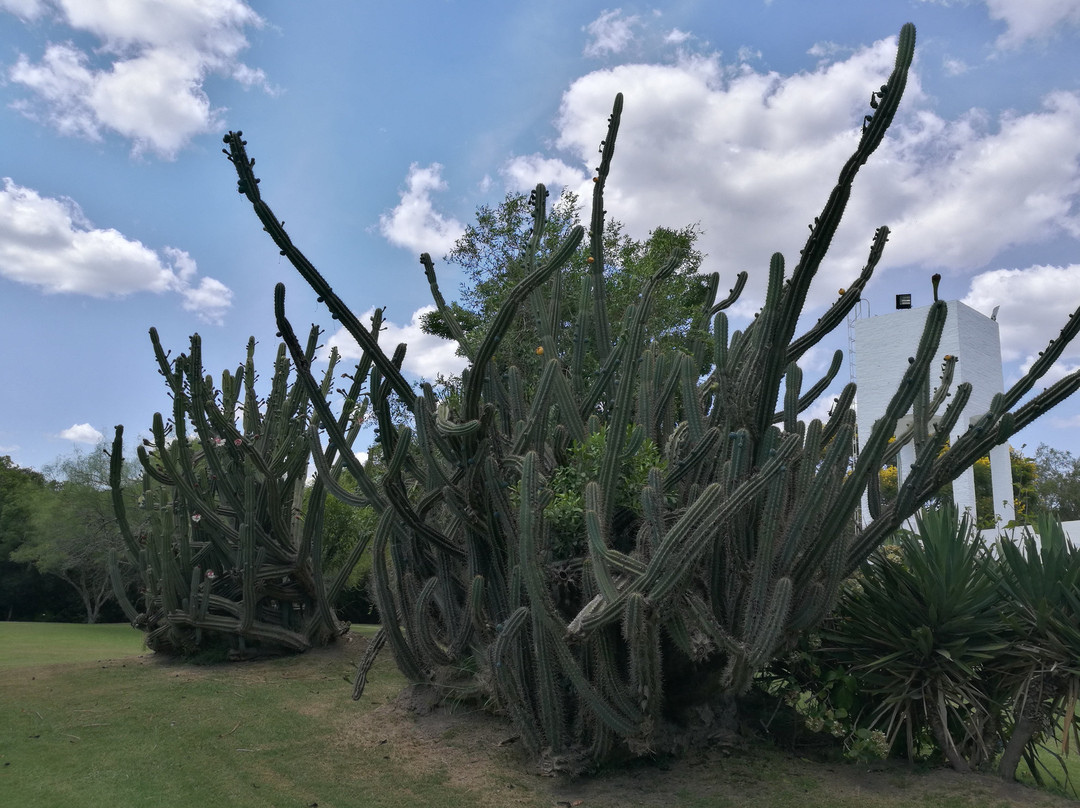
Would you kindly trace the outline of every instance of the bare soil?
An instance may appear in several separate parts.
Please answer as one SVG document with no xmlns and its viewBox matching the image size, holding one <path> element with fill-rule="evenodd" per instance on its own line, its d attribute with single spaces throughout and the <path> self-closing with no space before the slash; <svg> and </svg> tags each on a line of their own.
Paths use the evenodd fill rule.
<svg viewBox="0 0 1080 808">
<path fill-rule="evenodd" d="M 1076 805 L 1071 800 L 987 775 L 957 773 L 948 768 L 914 769 L 899 761 L 871 765 L 814 760 L 777 749 L 762 739 L 732 748 L 701 748 L 679 758 L 647 760 L 582 778 L 542 777 L 506 720 L 475 708 L 438 706 L 422 689 L 389 690 L 364 694 L 367 707 L 362 717 L 343 726 L 339 734 L 340 753 L 357 755 L 383 752 L 382 758 L 405 770 L 418 773 L 444 773 L 450 786 L 474 794 L 477 808 L 508 806 L 566 806 L 588 808 L 699 806 L 721 807 L 758 806 L 893 808 L 910 805 L 985 808 Z M 366 643 L 362 640 L 314 652 L 323 655 L 343 654 L 351 661 L 358 659 Z M 375 670 L 391 675 L 388 653 L 378 663 Z"/>
</svg>

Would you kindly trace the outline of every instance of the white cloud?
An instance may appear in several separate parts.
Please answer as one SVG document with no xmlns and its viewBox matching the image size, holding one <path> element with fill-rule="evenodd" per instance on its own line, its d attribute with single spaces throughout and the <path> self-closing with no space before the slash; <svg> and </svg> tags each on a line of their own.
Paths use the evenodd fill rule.
<svg viewBox="0 0 1080 808">
<path fill-rule="evenodd" d="M 104 439 L 104 434 L 87 423 L 82 424 L 75 424 L 59 433 L 57 437 L 77 443 L 98 444 Z"/>
<path fill-rule="evenodd" d="M 431 196 L 433 192 L 443 190 L 447 187 L 441 176 L 442 166 L 436 162 L 424 168 L 413 162 L 410 166 L 406 182 L 408 188 L 400 193 L 401 202 L 388 213 L 380 216 L 380 233 L 393 244 L 404 247 L 417 254 L 427 252 L 433 256 L 443 256 L 451 250 L 455 242 L 464 232 L 464 225 L 452 217 L 446 217 L 435 210 Z"/>
<path fill-rule="evenodd" d="M 1080 2 L 1076 0 L 985 0 L 991 19 L 1005 21 L 1008 30 L 997 40 L 999 47 L 1010 48 L 1018 47 L 1028 40 L 1046 37 L 1060 32 L 1061 25 L 1080 26 Z"/>
<path fill-rule="evenodd" d="M 617 92 L 625 93 L 625 108 L 604 203 L 613 217 L 626 223 L 629 232 L 641 237 L 657 226 L 680 227 L 700 221 L 705 232 L 699 247 L 709 255 L 706 269 L 721 271 L 721 284 L 729 284 L 740 270 L 751 270 L 751 281 L 760 283 L 771 254 L 780 249 L 793 261 L 805 238 L 807 224 L 820 211 L 841 167 L 858 142 L 858 123 L 867 110 L 868 89 L 878 87 L 891 70 L 895 56 L 895 42 L 886 40 L 856 53 L 847 60 L 789 77 L 755 71 L 747 66 L 725 67 L 718 56 L 685 56 L 673 65 L 627 64 L 586 75 L 574 82 L 564 95 L 559 116 L 557 145 L 578 157 L 584 167 L 595 164 L 597 144 L 603 136 L 603 118 Z M 865 247 L 879 222 L 865 223 L 857 234 L 857 256 L 826 287 L 847 286 L 854 264 L 865 259 Z M 909 82 L 909 95 L 919 97 L 918 81 Z M 587 200 L 589 183 L 578 190 Z"/>
<path fill-rule="evenodd" d="M 573 167 L 557 159 L 547 158 L 539 154 L 516 156 L 507 161 L 500 171 L 509 190 L 527 190 L 535 187 L 537 183 L 543 182 L 550 188 L 565 186 L 576 187 L 588 179 L 587 175 L 581 170 Z"/>
<path fill-rule="evenodd" d="M 210 75 L 225 75 L 247 86 L 266 85 L 265 74 L 240 62 L 237 55 L 247 46 L 244 29 L 262 24 L 261 18 L 240 0 L 53 0 L 62 19 L 72 30 L 94 34 L 103 45 L 91 53 L 69 42 L 48 44 L 39 63 L 22 54 L 9 72 L 10 79 L 34 92 L 32 98 L 19 100 L 14 106 L 30 117 L 50 123 L 63 133 L 98 139 L 108 130 L 132 140 L 135 153 L 150 151 L 171 159 L 193 137 L 218 127 L 218 110 L 213 109 L 202 85 Z"/>
<path fill-rule="evenodd" d="M 856 147 L 869 91 L 881 85 L 893 67 L 896 40 L 890 38 L 810 71 L 789 76 L 722 64 L 719 55 L 683 56 L 676 64 L 625 64 L 581 76 L 564 94 L 558 120 L 558 145 L 587 168 L 595 163 L 605 115 L 617 91 L 625 94 L 625 107 L 605 199 L 607 209 L 639 238 L 658 225 L 674 227 L 700 221 L 704 232 L 698 246 L 708 255 L 704 269 L 720 271 L 723 289 L 740 270 L 749 270 L 751 286 L 737 310 L 744 315 L 759 306 L 769 255 L 780 250 L 794 266 L 813 217 L 820 212 L 841 167 Z M 893 230 L 879 276 L 906 264 L 968 272 L 986 267 L 1002 250 L 1057 235 L 1080 235 L 1080 219 L 1074 211 L 1080 187 L 1080 97 L 1060 91 L 1046 96 L 1042 109 L 1025 114 L 1007 113 L 995 121 L 975 111 L 949 121 L 929 111 L 916 72 L 912 72 L 894 127 L 855 183 L 850 205 L 808 302 L 812 308 L 832 299 L 835 289 L 848 286 L 863 265 L 875 228 L 886 223 Z M 590 182 L 576 189 L 587 200 Z"/>
<path fill-rule="evenodd" d="M 40 0 L 0 0 L 0 10 L 9 12 L 25 20 L 30 19 L 34 19 L 41 15 L 45 9 L 45 4 Z"/>
<path fill-rule="evenodd" d="M 634 38 L 634 27 L 641 23 L 637 15 L 623 16 L 621 8 L 613 10 L 604 10 L 599 17 L 582 29 L 589 35 L 583 52 L 586 57 L 599 57 L 621 53 L 630 45 Z"/>
<path fill-rule="evenodd" d="M 138 241 L 129 239 L 115 229 L 94 228 L 73 200 L 43 197 L 34 190 L 19 186 L 6 177 L 0 195 L 0 277 L 42 289 L 45 293 L 70 293 L 101 297 L 122 296 L 136 292 L 174 292 L 182 295 L 184 307 L 209 322 L 220 322 L 225 310 L 231 305 L 231 291 L 215 279 L 203 278 L 196 284 L 197 268 L 194 260 L 184 251 L 167 247 L 159 254 Z"/>
<path fill-rule="evenodd" d="M 997 40 L 996 45 L 1001 48 L 1017 48 L 1029 40 L 1049 37 L 1059 34 L 1063 25 L 1080 26 L 1080 0 L 983 0 L 991 19 L 1004 22 L 1007 30 Z M 952 0 L 921 0 L 948 6 Z"/>
<path fill-rule="evenodd" d="M 1080 265 L 1064 266 L 1035 266 L 1023 269 L 1000 269 L 982 273 L 972 279 L 970 288 L 962 302 L 987 315 L 997 306 L 1001 306 L 997 319 L 1000 329 L 1003 359 L 1007 361 L 1020 360 L 1022 373 L 1026 371 L 1051 340 L 1057 337 L 1060 329 L 1080 303 Z M 1080 346 L 1074 341 L 1065 351 L 1051 374 L 1044 377 L 1043 385 L 1049 384 L 1075 369 L 1080 358 Z"/>
<path fill-rule="evenodd" d="M 971 69 L 963 60 L 951 58 L 946 58 L 943 62 L 943 66 L 946 74 L 950 76 L 958 76 L 967 72 Z"/>
<path fill-rule="evenodd" d="M 694 36 L 691 33 L 683 31 L 677 28 L 673 28 L 669 33 L 665 35 L 664 40 L 665 43 L 678 45 L 686 42 Z"/>
<path fill-rule="evenodd" d="M 401 326 L 389 321 L 384 321 L 379 336 L 379 342 L 386 355 L 392 355 L 397 344 L 404 343 L 409 347 L 401 370 L 413 376 L 433 380 L 440 374 L 447 375 L 460 373 L 467 363 L 466 358 L 456 355 L 457 343 L 422 332 L 420 324 L 422 316 L 434 310 L 435 306 L 424 306 L 413 313 L 411 321 L 407 325 Z M 327 339 L 325 346 L 326 353 L 335 346 L 343 359 L 358 360 L 361 356 L 360 348 L 343 327 Z M 375 309 L 370 309 L 359 318 L 363 322 L 368 323 Z"/>
<path fill-rule="evenodd" d="M 1045 97 L 1042 110 L 1024 115 L 1005 114 L 994 132 L 977 114 L 948 122 L 926 112 L 904 128 L 885 151 L 894 162 L 886 168 L 893 180 L 886 194 L 892 195 L 895 212 L 890 218 L 897 233 L 890 248 L 892 261 L 970 270 L 987 265 L 1000 250 L 1060 233 L 1080 236 L 1080 219 L 1072 209 L 1080 186 L 1080 98 L 1073 94 L 1058 91 Z M 879 165 L 872 173 L 876 179 L 885 173 Z"/>
</svg>

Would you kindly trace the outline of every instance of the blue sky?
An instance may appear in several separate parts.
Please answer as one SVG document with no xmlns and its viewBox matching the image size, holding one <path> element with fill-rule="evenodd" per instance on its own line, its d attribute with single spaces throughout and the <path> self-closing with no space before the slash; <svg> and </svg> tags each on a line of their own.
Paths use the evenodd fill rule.
<svg viewBox="0 0 1080 808">
<path fill-rule="evenodd" d="M 638 237 L 659 225 L 700 224 L 707 269 L 721 272 L 723 289 L 744 268 L 752 280 L 736 315 L 749 316 L 759 305 L 770 253 L 780 250 L 792 260 L 853 145 L 870 93 L 888 76 L 901 23 L 912 20 L 920 31 L 913 77 L 890 136 L 856 182 L 853 200 L 804 315 L 810 320 L 859 271 L 875 228 L 887 223 L 894 233 L 866 297 L 872 313 L 887 313 L 897 292 L 913 292 L 916 305 L 930 302 L 930 274 L 943 273 L 942 293 L 987 313 L 999 305 L 1007 384 L 1045 346 L 1080 300 L 1080 0 L 674 2 L 662 5 L 556 0 L 544 3 L 187 0 L 0 0 L 0 178 L 0 451 L 20 465 L 40 467 L 77 448 L 87 450 L 122 422 L 130 435 L 146 433 L 153 413 L 170 406 L 146 336 L 153 325 L 173 352 L 183 351 L 195 330 L 202 334 L 206 367 L 216 375 L 241 361 L 248 335 L 255 335 L 266 377 L 275 352 L 272 285 L 285 281 L 293 325 L 334 324 L 262 232 L 220 151 L 225 130 L 243 128 L 266 197 L 299 245 L 357 312 L 385 306 L 391 340 L 411 343 L 406 369 L 427 376 L 460 366 L 452 347 L 418 333 L 414 317 L 430 301 L 417 255 L 443 255 L 478 206 L 539 182 L 586 190 L 614 93 L 623 91 L 627 102 L 607 198 L 609 212 Z M 1080 453 L 1079 401 L 1067 403 L 1012 441 L 1031 452 L 1041 441 Z M 462 280 L 453 267 L 439 263 L 442 288 L 451 293 Z M 1053 379 L 1080 366 L 1079 345 L 1062 358 Z M 827 365 L 829 349 L 808 355 L 807 376 Z"/>
</svg>

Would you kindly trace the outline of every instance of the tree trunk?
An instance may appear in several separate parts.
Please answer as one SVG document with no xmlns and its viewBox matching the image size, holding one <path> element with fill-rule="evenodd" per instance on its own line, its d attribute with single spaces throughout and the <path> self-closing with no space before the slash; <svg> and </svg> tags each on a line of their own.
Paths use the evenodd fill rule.
<svg viewBox="0 0 1080 808">
<path fill-rule="evenodd" d="M 1039 721 L 1028 715 L 1021 715 L 1017 721 L 1000 760 L 998 772 L 1001 777 L 1008 780 L 1015 780 L 1018 766 L 1023 756 L 1024 749 L 1039 727 Z"/>
<path fill-rule="evenodd" d="M 936 705 L 930 707 L 930 722 L 934 736 L 950 764 L 956 771 L 966 773 L 970 772 L 971 768 L 968 762 L 959 751 L 948 729 L 947 716 L 944 694 L 938 688 Z"/>
</svg>

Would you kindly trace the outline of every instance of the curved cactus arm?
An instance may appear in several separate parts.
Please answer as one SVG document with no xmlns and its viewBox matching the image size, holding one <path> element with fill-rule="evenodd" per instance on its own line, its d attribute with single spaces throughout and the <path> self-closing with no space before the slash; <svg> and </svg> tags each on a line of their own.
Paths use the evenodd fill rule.
<svg viewBox="0 0 1080 808">
<path fill-rule="evenodd" d="M 123 425 L 116 425 L 114 439 L 110 453 L 110 466 L 109 477 L 111 500 L 117 521 L 117 526 L 123 539 L 129 559 L 134 563 L 138 562 L 140 551 L 139 545 L 132 533 L 123 496 L 123 492 L 121 483 L 123 470 Z"/>
<path fill-rule="evenodd" d="M 530 708 L 530 698 L 525 687 L 521 661 L 521 651 L 523 628 L 530 614 L 530 608 L 519 605 L 510 616 L 496 628 L 498 632 L 494 643 L 490 647 L 490 664 L 499 686 L 498 690 L 503 697 L 501 701 L 514 721 L 515 728 L 520 732 L 527 747 L 535 752 L 540 750 L 543 744 L 537 728 L 536 716 Z"/>
<path fill-rule="evenodd" d="M 851 408 L 856 394 L 856 386 L 852 383 L 848 383 L 841 391 L 840 395 L 836 398 L 830 412 L 829 420 L 825 424 L 822 440 L 823 445 L 827 444 L 834 439 L 840 428 L 846 421 L 853 420 L 854 414 Z"/>
<path fill-rule="evenodd" d="M 221 460 L 220 454 L 214 450 L 214 435 L 206 416 L 208 411 L 214 412 L 213 391 L 207 384 L 202 374 L 201 341 L 198 334 L 193 334 L 190 341 L 189 367 L 187 374 L 189 391 L 191 400 L 190 415 L 197 434 L 204 450 L 204 456 L 218 483 L 217 490 L 228 506 L 237 512 L 242 512 L 243 508 L 241 493 L 233 484 L 233 475 L 227 473 Z M 224 421 L 228 431 L 226 439 L 230 441 L 240 438 L 233 423 L 228 420 L 220 413 L 219 422 Z M 253 351 L 253 345 L 249 345 L 249 351 Z"/>
<path fill-rule="evenodd" d="M 125 584 L 120 572 L 118 556 L 114 549 L 110 549 L 108 556 L 109 573 L 114 595 L 129 621 L 134 624 L 138 617 L 138 611 L 128 598 Z"/>
<path fill-rule="evenodd" d="M 604 449 L 599 474 L 600 489 L 606 492 L 614 492 L 621 463 L 620 459 L 631 415 L 640 364 L 635 361 L 622 366 L 611 411 L 606 423 Z M 650 278 L 643 287 L 638 303 L 627 308 L 626 317 L 627 324 L 619 341 L 619 348 L 608 357 L 614 374 L 617 362 L 612 360 L 632 351 L 639 356 L 645 337 L 645 326 L 654 297 L 661 284 L 674 273 L 686 257 L 681 251 L 676 251 L 667 260 Z M 603 524 L 610 524 L 614 507 L 614 497 L 609 493 L 604 496 L 604 511 L 600 518 Z M 695 389 L 686 409 L 698 405 L 698 396 Z M 692 359 L 688 356 L 686 365 L 693 365 Z"/>
<path fill-rule="evenodd" d="M 774 453 L 755 475 L 745 480 L 729 493 L 723 483 L 714 483 L 708 486 L 669 529 L 661 545 L 655 550 L 645 572 L 620 591 L 618 597 L 598 608 L 594 605 L 588 606 L 589 614 L 581 613 L 574 620 L 575 629 L 572 634 L 585 636 L 617 619 L 630 592 L 641 592 L 654 603 L 659 603 L 692 573 L 696 560 L 715 537 L 716 525 L 722 525 L 736 510 L 765 490 L 773 476 L 783 471 L 786 463 L 801 442 L 798 435 L 787 435 L 782 437 Z"/>
<path fill-rule="evenodd" d="M 465 420 L 472 420 L 479 417 L 481 391 L 488 371 L 487 365 L 492 358 L 499 343 L 512 323 L 519 307 L 528 298 L 532 291 L 550 278 L 552 274 L 564 266 L 579 246 L 585 232 L 580 225 L 573 228 L 567 238 L 556 250 L 548 262 L 521 280 L 510 292 L 481 344 L 477 349 L 472 371 L 466 382 L 463 399 L 463 416 Z"/>
<path fill-rule="evenodd" d="M 294 244 L 268 205 L 262 200 L 257 179 L 253 172 L 254 159 L 248 158 L 241 131 L 227 133 L 224 139 L 229 148 L 224 150 L 238 175 L 238 191 L 247 197 L 260 221 L 279 249 L 325 303 L 334 318 L 339 320 L 388 380 L 407 407 L 411 408 L 415 394 L 400 372 L 383 352 L 373 336 L 337 295 L 313 265 Z"/>
<path fill-rule="evenodd" d="M 298 381 L 308 389 L 311 403 L 318 417 L 318 422 L 326 431 L 334 449 L 339 450 L 339 456 L 347 470 L 360 485 L 369 502 L 374 505 L 383 501 L 376 488 L 370 482 L 361 464 L 354 454 L 346 448 L 351 445 L 336 417 L 325 398 L 319 394 L 320 387 L 310 372 L 309 364 L 304 357 L 292 328 L 284 313 L 285 286 L 279 283 L 275 288 L 275 312 L 276 320 L 282 339 L 293 358 Z M 313 455 L 320 453 L 313 450 Z"/>
<path fill-rule="evenodd" d="M 369 641 L 364 654 L 361 658 L 353 684 L 352 697 L 354 701 L 361 698 L 366 687 L 369 672 L 386 641 L 386 630 L 381 627 Z"/>
<path fill-rule="evenodd" d="M 602 363 L 610 353 L 612 340 L 608 318 L 606 292 L 606 282 L 604 276 L 604 242 L 605 216 L 603 196 L 620 123 L 624 97 L 618 92 L 614 101 L 612 112 L 608 120 L 607 134 L 600 148 L 601 158 L 594 181 L 590 225 L 591 295 L 593 303 L 591 318 L 595 334 L 594 350 Z"/>
<path fill-rule="evenodd" d="M 859 457 L 825 519 L 822 530 L 828 535 L 840 535 L 843 523 L 847 521 L 857 505 L 867 484 L 868 474 L 877 474 L 880 466 L 880 459 L 890 438 L 895 434 L 896 423 L 908 411 L 928 374 L 930 365 L 937 350 L 947 314 L 947 306 L 942 300 L 930 306 L 917 350 L 884 414 L 875 424 L 860 449 Z"/>
<path fill-rule="evenodd" d="M 469 341 L 460 325 L 457 321 L 440 291 L 433 261 L 429 253 L 423 252 L 420 257 L 434 302 L 439 313 L 450 332 L 458 343 L 463 354 L 469 359 L 471 364 L 474 363 L 475 353 Z"/>
<path fill-rule="evenodd" d="M 909 23 L 903 26 L 898 38 L 897 53 L 893 71 L 879 92 L 874 94 L 877 109 L 864 120 L 863 132 L 856 150 L 842 168 L 836 185 L 833 189 L 804 246 L 799 264 L 793 273 L 783 304 L 782 320 L 788 333 L 784 343 L 789 341 L 803 307 L 810 284 L 827 251 L 844 212 L 856 174 L 880 144 L 892 122 L 906 86 L 908 72 L 913 58 L 916 34 L 914 26 Z"/>
<path fill-rule="evenodd" d="M 800 260 L 783 291 L 782 299 L 778 306 L 777 331 L 773 337 L 774 344 L 787 346 L 792 338 L 812 281 L 830 245 L 850 197 L 851 188 L 858 171 L 880 144 L 893 119 L 904 91 L 915 45 L 915 27 L 906 23 L 900 32 L 895 66 L 886 84 L 874 95 L 876 110 L 864 120 L 863 132 L 856 150 L 842 168 L 838 179 L 802 250 Z M 787 356 L 778 356 L 765 370 L 761 383 L 762 402 L 769 402 L 768 416 L 772 414 L 772 406 Z"/>
<path fill-rule="evenodd" d="M 394 513 L 388 509 L 381 515 L 375 534 L 372 553 L 373 565 L 373 588 L 381 619 L 382 628 L 386 633 L 386 639 L 390 643 L 395 661 L 404 676 L 412 682 L 417 683 L 425 681 L 423 670 L 414 650 L 402 633 L 399 625 L 401 618 L 391 591 L 389 572 L 387 565 L 387 548 L 394 530 Z"/>
<path fill-rule="evenodd" d="M 728 296 L 724 299 L 716 303 L 711 307 L 710 314 L 715 315 L 730 307 L 739 299 L 745 287 L 749 274 L 745 271 L 740 271 L 736 277 L 736 282 L 729 292 Z"/>
<path fill-rule="evenodd" d="M 844 356 L 843 351 L 838 349 L 834 354 L 831 364 L 825 375 L 820 379 L 808 390 L 799 396 L 796 401 L 792 403 L 793 410 L 796 415 L 803 412 L 812 405 L 835 379 L 842 365 Z M 787 418 L 788 406 L 783 410 L 778 411 L 774 414 L 772 423 L 778 423 Z M 790 384 L 790 376 L 788 376 L 786 384 Z"/>
<path fill-rule="evenodd" d="M 173 453 L 167 446 L 164 424 L 160 414 L 156 413 L 153 420 L 152 432 L 157 449 L 156 458 L 162 464 L 168 484 L 176 486 L 187 506 L 197 510 L 201 519 L 207 520 L 206 529 L 210 536 L 218 536 L 227 541 L 234 541 L 238 539 L 237 529 L 221 517 L 212 503 L 206 501 L 185 472 L 181 461 L 173 457 Z M 175 444 L 183 445 L 185 441 L 178 438 Z M 144 462 L 144 467 L 150 464 Z M 142 460 L 143 453 L 139 452 Z"/>
<path fill-rule="evenodd" d="M 1039 393 L 1015 411 L 1014 432 L 1018 431 L 1080 389 L 1080 371 L 1075 371 Z"/>
<path fill-rule="evenodd" d="M 600 515 L 604 512 L 600 487 L 596 481 L 588 481 L 585 491 L 585 522 L 588 539 L 589 554 L 592 561 L 592 573 L 600 593 L 606 601 L 613 602 L 618 596 L 618 588 L 611 574 L 605 557 L 608 541 L 605 537 Z"/>
<path fill-rule="evenodd" d="M 1070 317 L 1057 338 L 1053 339 L 1039 355 L 1027 373 L 1006 392 L 1003 405 L 1006 410 L 1012 409 L 1021 399 L 1050 368 L 1080 331 L 1080 307 Z"/>
<path fill-rule="evenodd" d="M 790 361 L 796 361 L 811 347 L 816 344 L 826 335 L 832 332 L 844 319 L 861 298 L 862 293 L 876 268 L 882 256 L 890 232 L 888 227 L 882 226 L 877 229 L 870 250 L 868 260 L 859 276 L 846 290 L 842 290 L 839 297 L 822 316 L 811 329 L 801 336 L 792 341 L 788 348 L 788 357 Z"/>
</svg>

